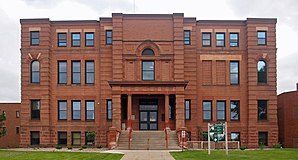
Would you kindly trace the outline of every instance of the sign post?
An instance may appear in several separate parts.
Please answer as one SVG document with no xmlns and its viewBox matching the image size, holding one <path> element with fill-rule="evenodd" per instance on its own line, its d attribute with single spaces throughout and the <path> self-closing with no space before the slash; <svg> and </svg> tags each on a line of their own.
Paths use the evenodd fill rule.
<svg viewBox="0 0 298 160">
<path fill-rule="evenodd" d="M 208 155 L 212 154 L 211 153 L 210 146 L 210 123 L 208 123 Z"/>
<path fill-rule="evenodd" d="M 226 156 L 228 156 L 228 137 L 227 133 L 228 133 L 227 127 L 227 123 L 226 121 L 224 125 L 225 127 L 225 140 L 226 152 Z"/>
<path fill-rule="evenodd" d="M 211 145 L 210 138 L 212 132 L 213 137 L 213 141 L 217 143 L 224 134 L 225 138 L 225 142 L 226 154 L 228 157 L 228 137 L 227 132 L 228 134 L 227 129 L 227 122 L 224 123 L 226 124 L 221 124 L 221 123 L 210 125 L 210 123 L 208 123 L 208 155 L 212 154 L 211 153 Z"/>
<path fill-rule="evenodd" d="M 181 134 L 182 140 L 182 151 L 183 153 L 184 143 L 186 136 L 186 132 L 183 130 Z"/>
</svg>

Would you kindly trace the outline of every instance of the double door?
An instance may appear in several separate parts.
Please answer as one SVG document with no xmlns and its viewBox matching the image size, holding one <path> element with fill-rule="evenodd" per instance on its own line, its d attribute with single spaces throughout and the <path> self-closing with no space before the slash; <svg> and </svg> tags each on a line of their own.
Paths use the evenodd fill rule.
<svg viewBox="0 0 298 160">
<path fill-rule="evenodd" d="M 148 101 L 145 103 L 140 103 L 139 109 L 140 125 L 140 130 L 158 130 L 158 108 L 157 101 L 150 101 L 149 102 L 149 104 Z M 150 103 L 151 102 L 151 105 Z"/>
</svg>

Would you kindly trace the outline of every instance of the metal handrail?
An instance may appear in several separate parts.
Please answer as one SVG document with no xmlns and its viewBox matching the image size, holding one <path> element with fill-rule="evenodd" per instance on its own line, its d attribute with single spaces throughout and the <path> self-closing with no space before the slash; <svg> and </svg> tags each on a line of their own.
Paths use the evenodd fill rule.
<svg viewBox="0 0 298 160">
<path fill-rule="evenodd" d="M 132 128 L 129 128 L 129 132 L 128 143 L 128 149 L 130 150 L 131 145 L 132 131 L 133 131 Z"/>
<path fill-rule="evenodd" d="M 168 132 L 166 128 L 163 130 L 165 131 L 165 135 L 166 145 L 166 149 L 168 149 Z"/>
</svg>

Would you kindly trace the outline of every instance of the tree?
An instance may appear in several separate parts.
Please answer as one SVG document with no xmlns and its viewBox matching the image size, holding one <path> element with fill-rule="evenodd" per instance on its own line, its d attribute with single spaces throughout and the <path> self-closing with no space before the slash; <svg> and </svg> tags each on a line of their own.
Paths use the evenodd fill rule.
<svg viewBox="0 0 298 160">
<path fill-rule="evenodd" d="M 0 139 L 1 137 L 6 135 L 6 128 L 4 127 L 4 123 L 6 119 L 6 114 L 7 113 L 3 112 L 2 113 L 0 116 Z"/>
</svg>

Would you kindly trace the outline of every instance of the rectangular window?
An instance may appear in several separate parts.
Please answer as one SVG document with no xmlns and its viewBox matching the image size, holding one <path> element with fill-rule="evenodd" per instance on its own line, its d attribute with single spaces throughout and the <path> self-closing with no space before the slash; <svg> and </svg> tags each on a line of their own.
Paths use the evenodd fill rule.
<svg viewBox="0 0 298 160">
<path fill-rule="evenodd" d="M 72 47 L 80 47 L 80 33 L 73 33 L 71 34 L 72 36 L 71 38 L 72 42 Z"/>
<path fill-rule="evenodd" d="M 58 33 L 58 47 L 66 47 L 67 45 L 67 34 L 65 33 Z"/>
<path fill-rule="evenodd" d="M 216 33 L 216 46 L 219 47 L 224 47 L 225 45 L 225 33 Z"/>
<path fill-rule="evenodd" d="M 230 84 L 234 85 L 238 85 L 239 83 L 239 61 L 231 61 L 230 64 Z"/>
<path fill-rule="evenodd" d="M 212 101 L 203 101 L 203 120 L 206 121 L 211 121 L 212 119 Z"/>
<path fill-rule="evenodd" d="M 112 100 L 108 99 L 110 100 L 107 100 L 107 120 L 112 120 Z"/>
<path fill-rule="evenodd" d="M 267 100 L 258 100 L 258 120 L 267 120 Z"/>
<path fill-rule="evenodd" d="M 268 146 L 268 132 L 259 132 L 258 135 L 258 141 L 259 145 L 263 145 Z"/>
<path fill-rule="evenodd" d="M 16 111 L 16 118 L 19 118 L 20 116 L 20 111 Z"/>
<path fill-rule="evenodd" d="M 75 146 L 80 146 L 81 144 L 81 133 L 79 132 L 72 132 L 72 145 Z"/>
<path fill-rule="evenodd" d="M 191 118 L 191 100 L 185 100 L 185 118 L 186 120 L 190 120 Z"/>
<path fill-rule="evenodd" d="M 85 46 L 88 47 L 93 47 L 94 45 L 94 33 L 92 32 L 86 32 L 85 35 Z"/>
<path fill-rule="evenodd" d="M 210 32 L 206 33 L 208 32 L 203 32 L 202 35 L 202 46 L 205 47 L 210 47 L 211 45 L 211 33 Z"/>
<path fill-rule="evenodd" d="M 94 120 L 95 118 L 95 113 L 94 109 L 95 111 L 94 105 L 94 101 L 88 101 L 84 102 L 87 104 L 85 104 L 86 108 L 86 120 Z"/>
<path fill-rule="evenodd" d="M 240 119 L 240 101 L 230 101 L 230 111 L 231 111 L 230 115 L 231 117 L 230 116 L 231 121 L 239 121 Z"/>
<path fill-rule="evenodd" d="M 67 145 L 67 132 L 58 132 L 58 145 Z"/>
<path fill-rule="evenodd" d="M 175 119 L 175 118 L 176 108 L 175 110 L 176 106 L 176 97 L 174 95 L 170 95 L 169 98 L 169 119 Z"/>
<path fill-rule="evenodd" d="M 86 73 L 85 82 L 87 84 L 94 84 L 94 66 L 95 68 L 94 63 L 94 61 L 86 61 L 85 64 L 85 75 Z"/>
<path fill-rule="evenodd" d="M 80 120 L 81 118 L 81 101 L 72 101 L 72 119 L 75 120 Z"/>
<path fill-rule="evenodd" d="M 94 145 L 95 143 L 95 137 L 88 136 L 88 132 L 85 132 L 85 145 Z M 90 133 L 91 133 L 91 132 L 90 131 Z"/>
<path fill-rule="evenodd" d="M 153 61 L 142 61 L 142 80 L 154 80 L 155 78 L 155 62 Z"/>
<path fill-rule="evenodd" d="M 111 45 L 113 40 L 112 39 L 112 30 L 106 30 L 106 45 Z"/>
<path fill-rule="evenodd" d="M 31 31 L 30 34 L 30 45 L 33 46 L 38 46 L 40 43 L 40 38 L 39 33 L 40 35 L 39 31 Z"/>
<path fill-rule="evenodd" d="M 66 84 L 67 82 L 67 61 L 58 61 L 58 83 L 61 84 Z"/>
<path fill-rule="evenodd" d="M 231 141 L 239 141 L 240 143 L 240 132 L 231 132 Z"/>
<path fill-rule="evenodd" d="M 16 134 L 19 134 L 19 127 L 16 127 Z"/>
<path fill-rule="evenodd" d="M 226 102 L 224 101 L 217 101 L 217 105 L 216 109 L 217 113 L 216 111 L 217 115 L 216 113 L 217 119 L 218 120 L 225 120 L 226 118 Z"/>
<path fill-rule="evenodd" d="M 190 36 L 191 38 L 191 34 L 190 30 L 185 30 L 184 33 L 184 45 L 190 45 L 191 43 L 191 39 Z"/>
<path fill-rule="evenodd" d="M 31 131 L 30 133 L 30 137 L 31 145 L 39 145 L 40 143 L 40 132 L 38 131 Z"/>
<path fill-rule="evenodd" d="M 230 47 L 238 47 L 239 45 L 239 33 L 230 33 Z"/>
<path fill-rule="evenodd" d="M 40 118 L 40 100 L 31 100 L 31 119 L 34 120 L 39 120 Z"/>
<path fill-rule="evenodd" d="M 79 70 L 81 69 L 80 65 L 80 61 L 72 61 L 72 84 L 80 84 L 80 77 L 81 79 L 80 74 L 81 71 Z"/>
<path fill-rule="evenodd" d="M 67 101 L 65 100 L 60 100 L 62 101 L 58 101 L 58 120 L 67 120 Z"/>
<path fill-rule="evenodd" d="M 265 31 L 258 31 L 257 34 L 258 41 L 258 45 L 266 45 L 267 43 L 267 32 Z"/>
</svg>

